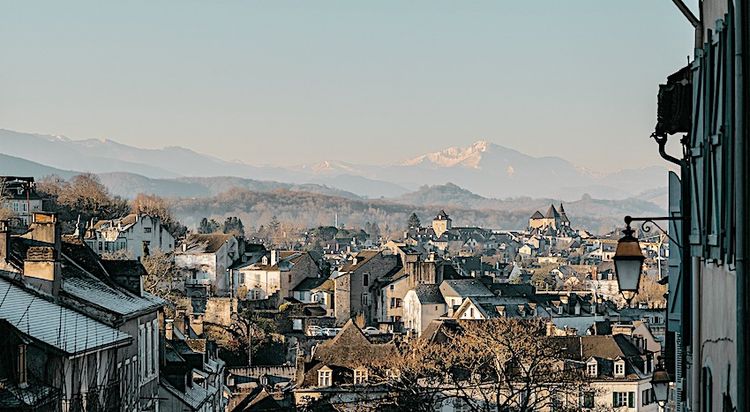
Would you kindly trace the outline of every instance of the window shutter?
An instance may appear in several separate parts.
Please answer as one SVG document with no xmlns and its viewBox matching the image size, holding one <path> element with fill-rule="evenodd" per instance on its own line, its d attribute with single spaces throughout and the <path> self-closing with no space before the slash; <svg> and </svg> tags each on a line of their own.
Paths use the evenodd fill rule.
<svg viewBox="0 0 750 412">
<path fill-rule="evenodd" d="M 628 407 L 630 408 L 634 408 L 635 406 L 635 392 L 628 392 Z"/>
<path fill-rule="evenodd" d="M 668 330 L 675 332 L 680 332 L 680 324 L 682 317 L 683 288 L 682 259 L 682 252 L 679 246 L 674 242 L 669 242 L 669 256 L 668 260 L 669 270 L 668 317 Z M 682 188 L 680 179 L 676 173 L 669 171 L 669 217 L 676 217 L 682 216 L 681 204 L 682 200 Z M 669 221 L 669 232 L 673 239 L 682 239 L 682 222 L 678 220 Z"/>
<path fill-rule="evenodd" d="M 617 407 L 618 405 L 617 400 L 618 402 L 618 394 L 617 392 L 613 392 L 613 396 L 612 403 L 613 407 Z"/>
</svg>

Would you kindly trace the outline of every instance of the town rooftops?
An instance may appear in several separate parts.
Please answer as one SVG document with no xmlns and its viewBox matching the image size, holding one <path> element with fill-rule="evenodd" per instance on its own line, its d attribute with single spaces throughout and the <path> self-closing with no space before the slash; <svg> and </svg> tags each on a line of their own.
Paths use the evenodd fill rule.
<svg viewBox="0 0 750 412">
<path fill-rule="evenodd" d="M 315 289 L 321 286 L 324 282 L 329 279 L 322 277 L 308 277 L 303 279 L 300 283 L 293 288 L 293 291 L 310 291 Z"/>
<path fill-rule="evenodd" d="M 363 265 L 373 258 L 380 254 L 380 251 L 372 250 L 366 250 L 358 253 L 354 256 L 352 260 L 348 261 L 340 268 L 339 272 L 350 272 L 356 270 Z"/>
<path fill-rule="evenodd" d="M 444 295 L 465 297 L 472 296 L 495 296 L 480 280 L 471 278 L 473 279 L 459 279 L 445 280 L 441 283 L 440 288 Z"/>
<path fill-rule="evenodd" d="M 547 211 L 544 218 L 548 218 L 557 219 L 561 217 L 553 204 L 551 204 Z"/>
<path fill-rule="evenodd" d="M 0 318 L 23 335 L 54 348 L 67 355 L 74 355 L 84 352 L 128 345 L 132 342 L 132 337 L 93 319 L 77 312 L 49 301 L 41 296 L 14 285 L 8 280 L 0 278 Z"/>
<path fill-rule="evenodd" d="M 414 289 L 417 296 L 421 304 L 445 304 L 445 301 L 440 291 L 439 285 L 431 284 L 419 284 Z"/>
<path fill-rule="evenodd" d="M 230 234 L 218 233 L 212 233 L 210 234 L 191 234 L 185 241 L 183 245 L 183 249 L 178 250 L 177 253 L 190 254 L 215 253 L 234 236 Z"/>
<path fill-rule="evenodd" d="M 435 220 L 451 220 L 447 213 L 443 210 L 439 210 L 441 211 L 436 215 Z"/>
<path fill-rule="evenodd" d="M 118 228 L 123 230 L 127 230 L 131 226 L 136 223 L 138 215 L 134 214 L 129 214 L 118 219 L 104 220 L 100 220 L 93 224 L 93 229 L 99 230 L 109 228 Z"/>
</svg>

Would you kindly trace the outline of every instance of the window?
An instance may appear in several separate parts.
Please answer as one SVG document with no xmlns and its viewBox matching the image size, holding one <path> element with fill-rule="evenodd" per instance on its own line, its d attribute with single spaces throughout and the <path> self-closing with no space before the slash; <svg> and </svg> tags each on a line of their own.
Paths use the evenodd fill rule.
<svg viewBox="0 0 750 412">
<path fill-rule="evenodd" d="M 614 363 L 614 373 L 616 377 L 624 377 L 625 373 L 625 363 L 623 360 L 619 360 Z"/>
<path fill-rule="evenodd" d="M 354 371 L 354 384 L 361 384 L 367 381 L 368 374 L 366 369 L 357 369 L 355 370 Z"/>
<path fill-rule="evenodd" d="M 244 273 L 240 273 L 239 276 L 239 281 L 240 285 L 244 285 L 245 283 L 245 275 Z"/>
<path fill-rule="evenodd" d="M 363 286 L 369 286 L 369 274 L 367 273 L 366 272 L 363 276 Z"/>
<path fill-rule="evenodd" d="M 655 397 L 653 393 L 653 389 L 647 389 L 642 391 L 642 406 L 646 406 L 651 404 L 655 402 Z"/>
<path fill-rule="evenodd" d="M 364 306 L 368 306 L 370 303 L 369 294 L 365 292 L 366 293 L 362 293 L 361 300 L 361 304 Z"/>
<path fill-rule="evenodd" d="M 139 333 L 138 346 L 139 344 L 138 353 L 138 357 L 142 359 L 146 349 L 145 346 L 145 325 L 141 324 L 139 327 Z M 142 379 L 145 375 L 145 363 L 141 362 L 139 365 L 139 377 Z"/>
<path fill-rule="evenodd" d="M 391 299 L 390 297 L 390 308 L 395 308 L 396 302 L 396 298 L 392 297 Z"/>
<path fill-rule="evenodd" d="M 402 299 L 398 298 L 396 298 L 396 308 L 400 308 L 402 305 Z"/>
<path fill-rule="evenodd" d="M 617 408 L 622 407 L 635 408 L 635 392 L 613 392 L 613 407 Z"/>
<path fill-rule="evenodd" d="M 393 284 L 392 283 L 389 287 L 390 291 L 394 291 L 394 289 L 395 289 Z"/>
<path fill-rule="evenodd" d="M 470 318 L 474 318 L 474 309 L 472 306 L 469 310 L 469 314 Z"/>
<path fill-rule="evenodd" d="M 598 374 L 598 365 L 596 361 L 587 364 L 587 372 L 588 376 L 592 377 L 596 377 Z"/>
<path fill-rule="evenodd" d="M 584 392 L 582 396 L 581 403 L 581 407 L 586 408 L 594 408 L 594 402 L 595 396 L 594 392 Z"/>
<path fill-rule="evenodd" d="M 318 386 L 325 387 L 331 386 L 332 383 L 331 380 L 332 369 L 325 367 L 324 368 L 318 371 Z"/>
<path fill-rule="evenodd" d="M 297 331 L 301 331 L 303 328 L 303 320 L 301 319 L 293 319 L 293 330 Z"/>
<path fill-rule="evenodd" d="M 152 228 L 148 227 L 144 228 L 144 233 L 152 233 Z"/>
<path fill-rule="evenodd" d="M 21 343 L 18 347 L 18 363 L 17 367 L 18 373 L 18 382 L 21 384 L 25 384 L 27 381 L 26 355 L 26 345 Z"/>
</svg>

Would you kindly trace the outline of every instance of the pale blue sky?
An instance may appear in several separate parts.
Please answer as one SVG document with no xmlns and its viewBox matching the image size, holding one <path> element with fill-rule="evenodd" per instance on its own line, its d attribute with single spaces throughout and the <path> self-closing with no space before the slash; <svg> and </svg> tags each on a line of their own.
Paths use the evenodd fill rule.
<svg viewBox="0 0 750 412">
<path fill-rule="evenodd" d="M 692 50 L 691 28 L 669 0 L 425 1 L 175 1 L 0 1 L 0 127 L 14 130 L 65 135 L 76 139 L 105 137 L 141 147 L 183 146 L 228 159 L 237 159 L 256 164 L 298 164 L 334 159 L 365 163 L 391 162 L 448 146 L 465 145 L 482 138 L 534 155 L 557 155 L 599 171 L 663 163 L 648 136 L 655 121 L 655 99 L 658 83 L 685 63 Z"/>
</svg>

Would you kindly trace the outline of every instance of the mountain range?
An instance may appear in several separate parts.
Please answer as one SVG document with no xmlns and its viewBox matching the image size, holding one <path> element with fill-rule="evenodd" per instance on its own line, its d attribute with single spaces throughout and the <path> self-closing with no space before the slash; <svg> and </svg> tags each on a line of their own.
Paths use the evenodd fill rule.
<svg viewBox="0 0 750 412">
<path fill-rule="evenodd" d="M 623 170 L 613 173 L 596 173 L 577 166 L 559 157 L 533 157 L 510 148 L 485 141 L 479 141 L 467 147 L 452 147 L 404 160 L 395 160 L 392 164 L 369 165 L 330 160 L 291 167 L 262 166 L 236 161 L 231 162 L 180 147 L 167 147 L 160 149 L 147 149 L 126 145 L 107 139 L 74 140 L 67 137 L 24 133 L 0 129 L 0 153 L 24 159 L 57 169 L 82 171 L 100 174 L 127 172 L 153 179 L 175 179 L 175 186 L 187 183 L 184 178 L 229 176 L 256 181 L 273 181 L 296 185 L 313 184 L 336 189 L 366 198 L 394 198 L 415 190 L 424 185 L 441 185 L 449 182 L 482 196 L 493 198 L 510 198 L 523 196 L 556 198 L 566 200 L 575 200 L 586 194 L 593 197 L 617 200 L 633 197 L 645 191 L 666 186 L 666 169 L 662 167 Z"/>
<path fill-rule="evenodd" d="M 0 131 L 0 175 L 30 175 L 39 178 L 50 175 L 67 178 L 83 172 L 95 172 L 112 194 L 128 198 L 142 192 L 173 198 L 177 217 L 188 225 L 196 224 L 203 217 L 222 219 L 228 215 L 240 216 L 256 225 L 265 224 L 275 215 L 295 222 L 313 225 L 330 224 L 334 215 L 354 226 L 376 221 L 396 228 L 413 210 L 425 219 L 442 208 L 458 214 L 457 222 L 503 228 L 522 228 L 531 212 L 565 201 L 568 214 L 581 227 L 596 231 L 612 229 L 626 215 L 651 215 L 664 213 L 666 188 L 656 186 L 663 170 L 641 169 L 600 176 L 582 170 L 559 158 L 536 158 L 494 144 L 479 142 L 467 148 L 453 148 L 424 155 L 389 165 L 367 166 L 331 161 L 292 168 L 257 167 L 234 162 L 228 162 L 181 148 L 141 149 L 107 140 L 76 141 L 65 138 Z M 629 175 L 638 181 L 619 187 L 615 199 L 597 195 L 597 187 L 608 193 L 609 183 L 629 179 Z M 477 187 L 496 188 L 479 193 L 471 188 Z M 421 185 L 405 183 L 425 179 Z M 512 186 L 515 179 L 522 180 L 519 187 Z M 646 188 L 639 188 L 639 182 L 646 182 Z M 565 191 L 565 187 L 582 189 Z M 487 193 L 503 193 L 499 197 Z M 498 176 L 502 167 L 507 170 Z"/>
</svg>

